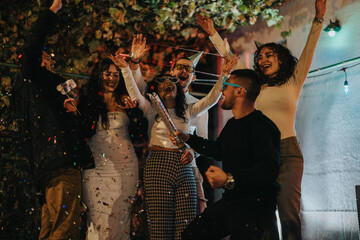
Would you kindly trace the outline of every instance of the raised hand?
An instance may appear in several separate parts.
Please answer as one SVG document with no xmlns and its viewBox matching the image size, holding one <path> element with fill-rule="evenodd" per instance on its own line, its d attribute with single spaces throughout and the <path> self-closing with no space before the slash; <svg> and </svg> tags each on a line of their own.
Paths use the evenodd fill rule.
<svg viewBox="0 0 360 240">
<path fill-rule="evenodd" d="M 220 168 L 212 165 L 212 166 L 209 167 L 205 174 L 206 174 L 208 181 L 210 184 L 212 188 L 220 188 L 224 186 L 226 181 L 227 181 L 227 174 Z"/>
<path fill-rule="evenodd" d="M 326 10 L 326 6 L 327 0 L 316 0 L 315 3 L 316 14 L 315 16 L 316 18 L 321 19 L 324 17 Z"/>
<path fill-rule="evenodd" d="M 150 49 L 146 47 L 146 39 L 142 34 L 138 34 L 133 40 L 132 44 L 131 51 L 134 55 L 132 59 L 134 62 L 138 62 L 146 53 L 146 52 Z"/>
<path fill-rule="evenodd" d="M 217 32 L 215 28 L 214 29 L 213 21 L 209 18 L 205 16 L 202 16 L 198 14 L 195 14 L 196 20 L 197 23 L 211 36 L 212 36 Z"/>
<path fill-rule="evenodd" d="M 57 13 L 62 7 L 62 0 L 54 0 L 50 8 L 49 8 L 52 12 Z"/>
<path fill-rule="evenodd" d="M 234 55 L 229 61 L 226 57 L 224 60 L 223 66 L 222 67 L 222 71 L 225 75 L 229 75 L 236 64 L 239 58 Z"/>
<path fill-rule="evenodd" d="M 115 65 L 120 68 L 124 68 L 128 66 L 128 64 L 125 60 L 123 56 L 119 55 L 113 56 L 112 54 L 106 53 L 107 57 L 111 60 L 112 60 Z"/>
</svg>

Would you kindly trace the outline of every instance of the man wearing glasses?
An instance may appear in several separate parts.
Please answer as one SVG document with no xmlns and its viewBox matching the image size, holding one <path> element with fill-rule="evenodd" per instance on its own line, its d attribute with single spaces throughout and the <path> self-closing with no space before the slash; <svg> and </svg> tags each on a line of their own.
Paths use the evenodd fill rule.
<svg viewBox="0 0 360 240">
<path fill-rule="evenodd" d="M 243 69 L 232 72 L 229 79 L 224 78 L 222 96 L 224 100 L 221 107 L 226 110 L 232 110 L 234 116 L 226 124 L 216 141 L 210 141 L 194 135 L 179 133 L 179 136 L 197 152 L 213 159 L 223 161 L 223 170 L 215 166 L 210 166 L 206 173 L 209 182 L 213 188 L 225 188 L 222 199 L 210 206 L 187 227 L 183 233 L 183 239 L 221 239 L 229 235 L 234 239 L 258 240 L 263 239 L 278 239 L 275 214 L 277 194 L 280 186 L 276 181 L 279 171 L 280 131 L 273 122 L 254 107 L 255 101 L 260 91 L 260 80 L 253 70 Z"/>
<path fill-rule="evenodd" d="M 189 93 L 189 87 L 192 82 L 196 79 L 195 71 L 195 67 L 197 63 L 197 60 L 193 61 L 186 57 L 182 57 L 176 61 L 170 73 L 170 74 L 179 78 L 179 84 L 183 87 L 186 99 L 186 104 L 191 104 L 200 100 L 196 98 Z M 203 178 L 196 164 L 195 160 L 190 163 L 192 165 L 195 177 L 197 188 L 197 214 L 202 213 L 205 209 L 207 200 L 204 193 L 203 186 Z M 190 133 L 193 134 L 196 130 L 196 134 L 201 137 L 207 139 L 208 135 L 208 112 L 206 111 L 201 115 L 197 118 L 193 119 L 190 123 Z"/>
</svg>

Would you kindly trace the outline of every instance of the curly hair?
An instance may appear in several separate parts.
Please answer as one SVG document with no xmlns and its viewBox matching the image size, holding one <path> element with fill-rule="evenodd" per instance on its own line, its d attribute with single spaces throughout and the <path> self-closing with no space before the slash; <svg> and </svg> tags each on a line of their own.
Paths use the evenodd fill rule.
<svg viewBox="0 0 360 240">
<path fill-rule="evenodd" d="M 186 122 L 185 113 L 185 112 L 187 108 L 186 99 L 182 86 L 176 83 L 177 89 L 175 101 L 175 115 L 185 120 Z M 157 94 L 157 91 L 159 83 L 156 81 L 155 80 L 159 78 L 166 77 L 174 77 L 169 74 L 159 74 L 150 82 L 148 84 L 147 89 L 147 93 L 156 92 Z"/>
<path fill-rule="evenodd" d="M 261 84 L 267 84 L 270 86 L 275 86 L 275 85 L 279 86 L 285 84 L 294 72 L 298 59 L 292 55 L 289 49 L 279 44 L 271 42 L 263 45 L 257 49 L 254 55 L 254 69 L 259 75 L 261 79 Z M 266 47 L 272 50 L 277 54 L 279 62 L 279 69 L 275 76 L 271 77 L 264 75 L 258 63 L 259 57 L 261 50 Z"/>
</svg>

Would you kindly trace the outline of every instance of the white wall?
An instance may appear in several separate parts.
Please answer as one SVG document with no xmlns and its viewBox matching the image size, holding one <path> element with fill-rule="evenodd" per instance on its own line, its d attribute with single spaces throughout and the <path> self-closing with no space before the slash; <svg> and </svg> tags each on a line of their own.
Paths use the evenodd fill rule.
<svg viewBox="0 0 360 240">
<path fill-rule="evenodd" d="M 346 70 L 350 89 L 349 94 L 345 94 L 343 85 L 344 81 L 344 72 L 336 72 L 325 76 L 308 78 L 304 86 L 299 100 L 296 121 L 296 130 L 299 142 L 304 155 L 304 172 L 302 184 L 302 209 L 303 233 L 304 239 L 358 239 L 358 227 L 356 210 L 355 185 L 360 185 L 360 65 Z M 315 12 L 314 6 L 315 0 L 293 0 L 280 8 L 285 20 L 279 30 L 274 27 L 269 28 L 265 23 L 259 22 L 248 28 L 239 28 L 234 34 L 227 36 L 235 52 L 241 52 L 243 59 L 250 56 L 252 62 L 252 54 L 255 49 L 253 42 L 254 39 L 261 42 L 276 42 L 281 41 L 280 32 L 291 28 L 292 34 L 285 43 L 295 56 L 299 57 L 306 41 Z M 339 19 L 342 24 L 342 29 L 335 37 L 331 38 L 323 31 L 320 37 L 311 68 L 316 69 L 360 56 L 360 0 L 328 0 L 324 28 L 331 20 Z M 224 119 L 228 118 L 230 113 L 224 113 Z M 325 72 L 312 73 L 312 76 L 325 73 Z"/>
</svg>

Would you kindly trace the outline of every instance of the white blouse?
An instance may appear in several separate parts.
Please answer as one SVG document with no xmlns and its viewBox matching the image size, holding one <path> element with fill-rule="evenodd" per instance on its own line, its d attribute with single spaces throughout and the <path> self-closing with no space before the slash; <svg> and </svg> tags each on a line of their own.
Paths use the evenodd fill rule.
<svg viewBox="0 0 360 240">
<path fill-rule="evenodd" d="M 173 121 L 178 130 L 180 130 L 186 133 L 190 133 L 190 126 L 189 122 L 193 119 L 198 117 L 210 108 L 217 103 L 221 95 L 223 72 L 216 83 L 207 96 L 198 101 L 194 103 L 189 104 L 187 109 L 185 111 L 185 120 L 175 115 L 175 109 L 167 109 L 167 110 Z M 145 115 L 149 120 L 150 123 L 157 115 L 156 110 L 152 106 L 151 102 L 146 99 L 141 93 L 138 88 L 136 84 L 131 71 L 129 67 L 124 67 L 126 68 L 121 68 L 127 90 L 132 100 L 139 102 L 139 108 L 142 109 Z M 159 116 L 155 121 L 151 131 L 150 146 L 158 146 L 166 148 L 176 149 L 177 147 L 171 141 L 167 133 L 168 131 L 165 125 Z"/>
</svg>

